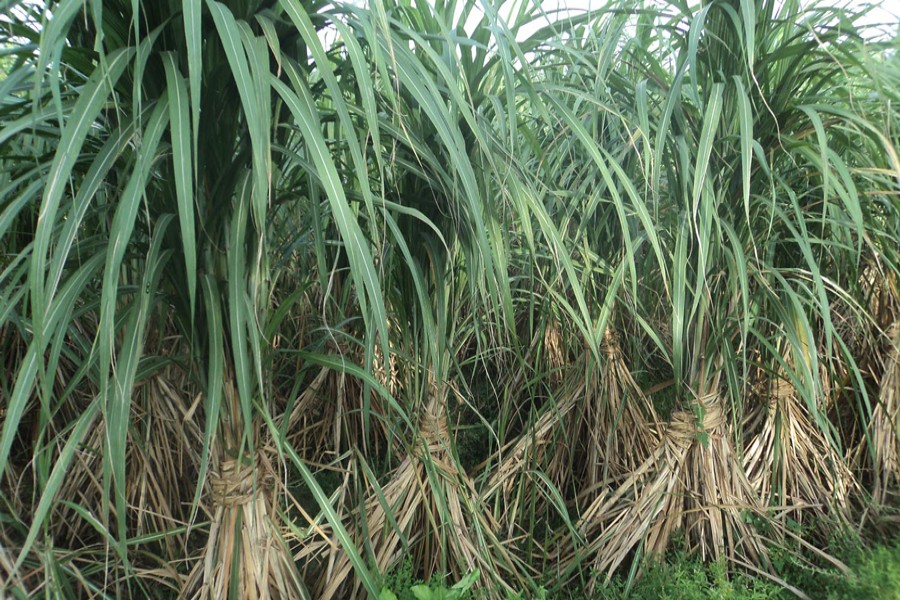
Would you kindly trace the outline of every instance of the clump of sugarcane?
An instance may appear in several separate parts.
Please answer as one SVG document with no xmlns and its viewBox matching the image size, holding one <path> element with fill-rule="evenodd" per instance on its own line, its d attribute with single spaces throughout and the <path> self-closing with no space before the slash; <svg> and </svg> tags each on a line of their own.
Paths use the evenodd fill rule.
<svg viewBox="0 0 900 600">
<path fill-rule="evenodd" d="M 858 487 L 855 478 L 842 457 L 814 420 L 827 418 L 819 410 L 824 403 L 814 396 L 810 402 L 803 399 L 801 383 L 789 346 L 769 378 L 764 383 L 762 401 L 758 404 L 745 429 L 746 442 L 743 464 L 751 483 L 767 505 L 774 507 L 782 520 L 789 518 L 801 524 L 805 513 L 815 513 L 819 525 L 831 524 L 838 526 L 848 523 L 852 492 Z"/>
<path fill-rule="evenodd" d="M 370 547 L 376 564 L 381 572 L 388 572 L 406 558 L 410 560 L 417 575 L 427 580 L 433 575 L 448 572 L 464 574 L 478 569 L 483 574 L 506 573 L 511 584 L 522 585 L 516 560 L 497 536 L 498 526 L 485 506 L 471 479 L 460 466 L 452 450 L 452 438 L 446 415 L 446 396 L 451 386 L 444 385 L 442 394 L 436 389 L 420 420 L 418 435 L 399 465 L 388 474 L 386 483 L 382 485 L 371 476 L 371 469 L 362 468 L 368 493 L 361 509 L 350 512 L 348 527 L 358 543 Z M 318 561 L 321 565 L 314 595 L 323 599 L 365 597 L 366 592 L 355 579 L 349 557 L 333 539 L 327 545 L 319 543 L 318 551 L 300 552 L 299 558 Z M 513 590 L 506 581 L 482 581 L 487 597 L 504 597 Z"/>
<path fill-rule="evenodd" d="M 520 495 L 530 496 L 542 483 L 534 476 L 539 470 L 560 490 L 575 484 L 579 496 L 590 500 L 597 494 L 625 478 L 649 455 L 657 440 L 658 421 L 652 404 L 635 381 L 627 365 L 616 334 L 609 328 L 604 336 L 600 365 L 586 352 L 577 363 L 578 368 L 571 370 L 558 400 L 548 405 L 544 411 L 513 445 L 498 452 L 494 470 L 483 492 L 486 498 L 499 497 L 510 536 L 520 508 Z"/>
<path fill-rule="evenodd" d="M 735 449 L 724 400 L 716 379 L 709 384 L 697 389 L 688 409 L 675 412 L 650 456 L 613 490 L 597 497 L 582 515 L 581 530 L 594 554 L 593 567 L 608 578 L 637 550 L 639 555 L 660 555 L 668 549 L 676 531 L 681 530 L 686 548 L 705 559 L 725 558 L 765 566 L 769 564 L 767 548 L 763 538 L 748 521 L 747 515 L 761 516 L 764 512 L 757 492 L 745 476 Z"/>
<path fill-rule="evenodd" d="M 225 413 L 218 435 L 212 448 L 210 469 L 206 489 L 211 507 L 209 531 L 201 556 L 185 580 L 182 595 L 195 600 L 228 597 L 233 586 L 238 585 L 238 597 L 279 600 L 305 597 L 305 591 L 279 525 L 278 497 L 281 474 L 268 455 L 272 448 L 262 442 L 250 450 L 244 447 L 242 437 L 246 431 L 242 424 L 238 393 L 230 382 L 224 384 Z M 261 440 L 265 439 L 261 428 L 253 424 L 251 432 Z"/>
<path fill-rule="evenodd" d="M 576 439 L 586 438 L 586 489 L 595 489 L 619 481 L 634 472 L 650 454 L 658 439 L 658 419 L 653 405 L 635 381 L 627 364 L 617 335 L 612 328 L 607 328 L 601 348 L 604 356 L 599 371 L 589 381 L 585 399 L 584 419 L 581 431 Z"/>
<path fill-rule="evenodd" d="M 876 405 L 873 410 L 867 433 L 861 444 L 861 451 L 866 441 L 870 444 L 868 454 L 873 465 L 872 471 L 872 492 L 875 500 L 880 504 L 885 504 L 900 485 L 900 323 L 894 322 L 887 331 L 889 343 L 884 362 Z"/>
</svg>

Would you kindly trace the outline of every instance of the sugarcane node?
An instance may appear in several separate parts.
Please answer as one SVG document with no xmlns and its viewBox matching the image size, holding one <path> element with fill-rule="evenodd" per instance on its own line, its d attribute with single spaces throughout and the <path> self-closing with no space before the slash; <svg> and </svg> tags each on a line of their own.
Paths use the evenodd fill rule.
<svg viewBox="0 0 900 600">
<path fill-rule="evenodd" d="M 421 434 L 423 439 L 426 443 L 429 452 L 433 453 L 446 446 L 450 436 L 446 418 L 443 414 L 439 415 L 434 415 L 429 410 L 424 417 L 421 429 Z"/>
<path fill-rule="evenodd" d="M 887 328 L 886 333 L 887 336 L 896 347 L 897 344 L 900 340 L 900 322 L 895 321 Z"/>
<path fill-rule="evenodd" d="M 601 344 L 601 348 L 605 355 L 610 358 L 617 357 L 620 353 L 620 348 L 618 340 L 618 337 L 613 330 L 607 329 L 604 334 L 604 338 Z"/>
<path fill-rule="evenodd" d="M 666 440 L 674 447 L 686 449 L 691 446 L 700 430 L 697 425 L 697 420 L 692 412 L 686 411 L 678 411 L 672 415 L 671 422 L 667 430 Z"/>
<path fill-rule="evenodd" d="M 778 406 L 791 399 L 795 393 L 795 388 L 792 383 L 784 379 L 779 378 L 772 383 L 772 390 L 768 398 L 768 409 L 770 413 L 776 411 Z"/>
<path fill-rule="evenodd" d="M 243 505 L 251 501 L 260 489 L 271 487 L 273 483 L 273 475 L 269 473 L 260 473 L 261 468 L 254 468 L 253 464 L 242 463 L 232 458 L 225 458 L 220 463 L 218 473 L 211 475 L 209 484 L 212 499 L 216 506 L 231 507 Z"/>
</svg>

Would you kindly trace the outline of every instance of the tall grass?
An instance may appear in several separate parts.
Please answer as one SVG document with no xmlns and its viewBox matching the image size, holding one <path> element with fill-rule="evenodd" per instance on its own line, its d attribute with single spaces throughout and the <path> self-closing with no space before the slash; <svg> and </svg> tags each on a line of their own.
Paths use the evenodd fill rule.
<svg viewBox="0 0 900 600">
<path fill-rule="evenodd" d="M 890 526 L 900 483 L 897 386 L 900 80 L 896 37 L 876 37 L 861 25 L 865 11 L 763 0 L 657 3 L 616 0 L 592 12 L 549 15 L 537 4 L 373 1 L 364 6 L 291 0 L 5 3 L 0 32 L 0 327 L 0 596 L 337 598 L 378 596 L 384 574 L 406 567 L 417 580 L 481 573 L 476 585 L 490 598 L 579 584 L 596 589 L 618 571 L 633 581 L 647 558 L 677 549 L 788 585 L 771 557 L 773 551 L 822 548 L 829 537 Z"/>
</svg>

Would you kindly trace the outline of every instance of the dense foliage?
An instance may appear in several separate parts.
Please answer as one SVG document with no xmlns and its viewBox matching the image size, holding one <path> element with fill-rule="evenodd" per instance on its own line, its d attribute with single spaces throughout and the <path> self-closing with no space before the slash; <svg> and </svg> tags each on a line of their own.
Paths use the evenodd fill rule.
<svg viewBox="0 0 900 600">
<path fill-rule="evenodd" d="M 719 576 L 753 574 L 798 593 L 780 559 L 787 553 L 842 566 L 823 549 L 834 536 L 873 536 L 895 524 L 900 482 L 900 38 L 861 27 L 866 12 L 787 0 L 613 1 L 591 12 L 546 12 L 539 3 L 373 0 L 365 6 L 304 0 L 0 1 L 0 511 L 0 597 L 378 598 L 385 575 L 405 568 L 411 581 L 463 581 L 485 597 L 530 596 L 571 586 L 601 595 L 614 575 L 629 588 L 651 559 L 673 550 L 720 566 Z"/>
</svg>

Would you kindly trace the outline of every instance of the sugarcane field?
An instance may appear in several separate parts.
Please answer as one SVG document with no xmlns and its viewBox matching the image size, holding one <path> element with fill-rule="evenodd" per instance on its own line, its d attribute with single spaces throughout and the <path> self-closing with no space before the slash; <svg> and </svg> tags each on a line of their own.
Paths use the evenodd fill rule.
<svg viewBox="0 0 900 600">
<path fill-rule="evenodd" d="M 301 600 L 900 599 L 900 0 L 38 0 L 0 0 L 0 599 Z"/>
</svg>

